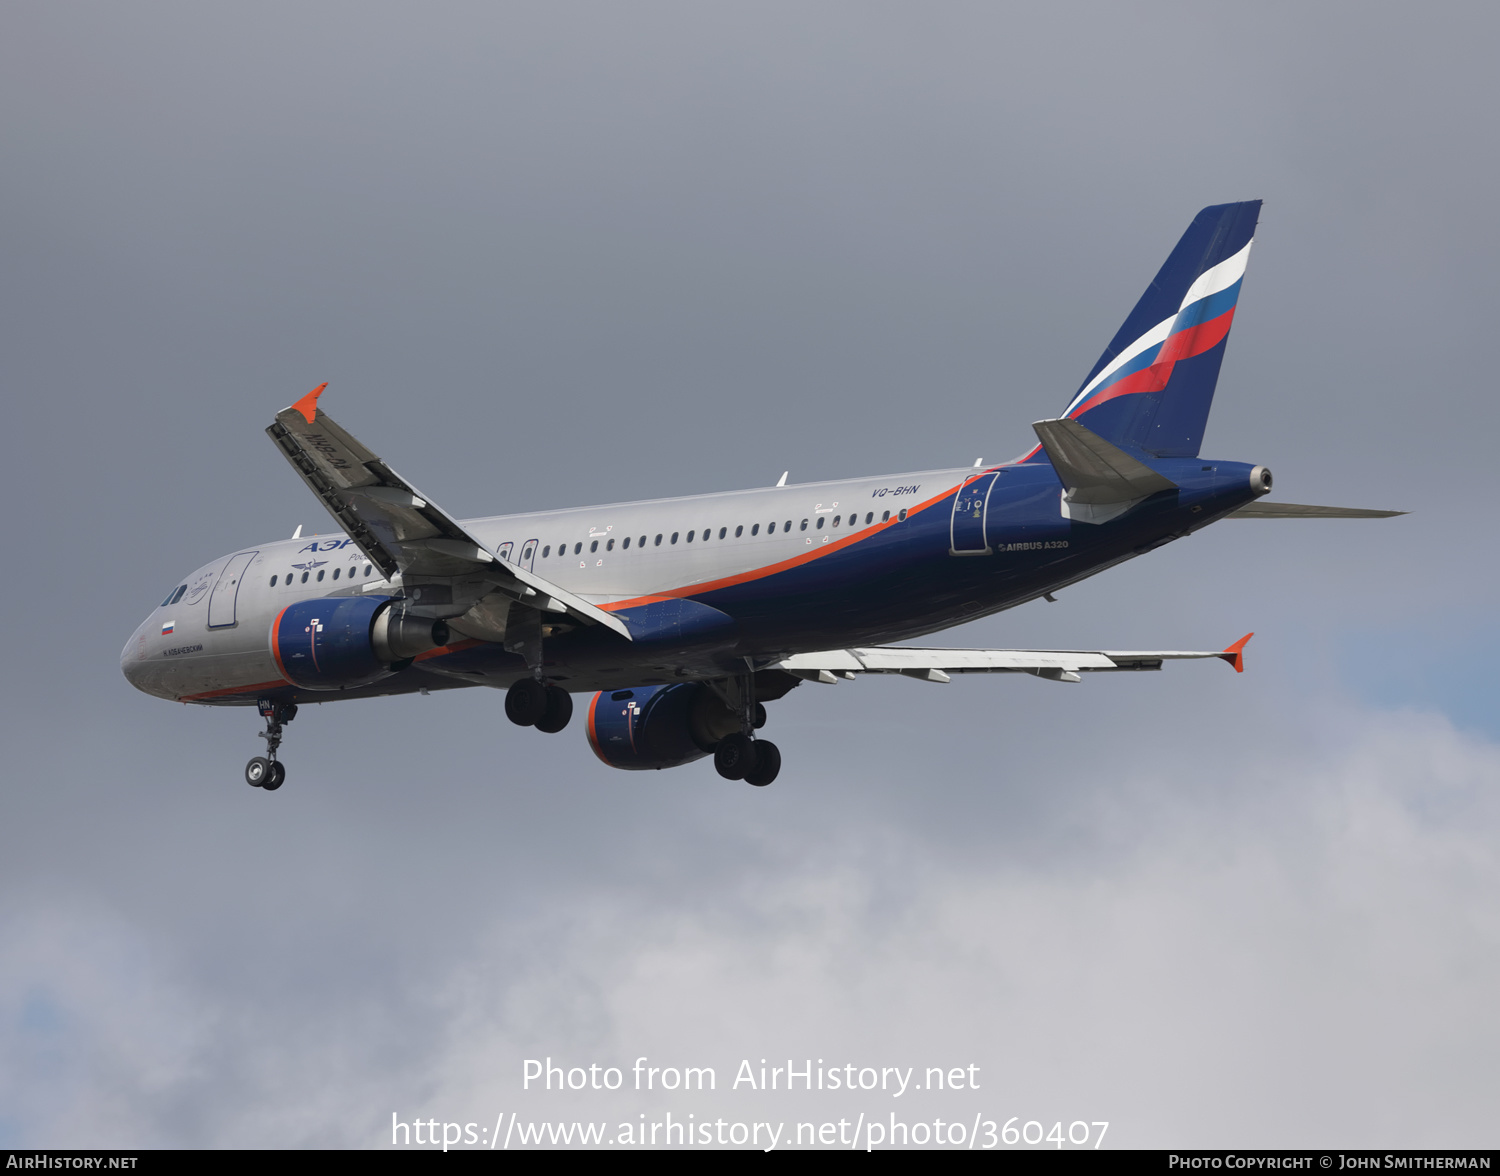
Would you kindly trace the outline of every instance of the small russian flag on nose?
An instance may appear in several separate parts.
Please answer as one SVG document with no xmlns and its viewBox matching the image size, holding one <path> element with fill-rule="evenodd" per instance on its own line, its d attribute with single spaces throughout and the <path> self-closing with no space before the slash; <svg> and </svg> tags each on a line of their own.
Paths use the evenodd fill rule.
<svg viewBox="0 0 1500 1176">
<path fill-rule="evenodd" d="M 164 636 L 171 635 L 174 631 L 175 622 L 169 621 L 162 624 L 161 629 L 161 635 Z"/>
</svg>

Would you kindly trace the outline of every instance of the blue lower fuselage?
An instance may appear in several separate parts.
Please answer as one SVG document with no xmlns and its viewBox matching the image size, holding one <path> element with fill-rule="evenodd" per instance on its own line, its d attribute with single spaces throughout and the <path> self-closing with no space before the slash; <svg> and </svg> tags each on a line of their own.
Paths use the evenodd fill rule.
<svg viewBox="0 0 1500 1176">
<path fill-rule="evenodd" d="M 557 625 L 544 640 L 545 675 L 573 692 L 733 674 L 795 653 L 908 640 L 1034 599 L 1203 527 L 1256 497 L 1250 465 L 1193 459 L 1156 460 L 1152 467 L 1178 486 L 1102 518 L 1068 506 L 1057 473 L 1044 459 L 982 470 L 945 471 L 474 520 L 465 524 L 491 551 L 621 616 L 636 638 L 631 642 L 600 626 Z M 157 610 L 134 634 L 121 660 L 132 681 L 153 694 L 198 703 L 244 705 L 266 697 L 305 702 L 477 685 L 506 686 L 528 672 L 525 661 L 496 640 L 460 639 L 420 657 L 411 668 L 369 685 L 338 691 L 303 690 L 280 678 L 269 652 L 269 630 L 284 607 L 301 600 L 401 590 L 383 583 L 345 536 L 281 542 L 222 558 L 188 578 L 189 593 Z M 216 577 L 240 576 L 226 610 Z"/>
</svg>

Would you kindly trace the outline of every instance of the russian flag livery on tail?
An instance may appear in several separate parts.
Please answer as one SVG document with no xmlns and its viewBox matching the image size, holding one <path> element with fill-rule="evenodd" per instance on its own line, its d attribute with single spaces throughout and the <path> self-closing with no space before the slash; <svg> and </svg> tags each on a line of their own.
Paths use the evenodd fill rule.
<svg viewBox="0 0 1500 1176">
<path fill-rule="evenodd" d="M 1198 214 L 1096 364 L 1063 415 L 1082 424 L 1116 446 L 1160 457 L 1196 457 L 1200 449 L 1229 332 L 1233 321 L 1261 205 L 1260 200 L 1208 207 Z"/>
<path fill-rule="evenodd" d="M 1037 650 L 896 645 L 1037 599 L 1225 518 L 1372 518 L 1400 513 L 1269 502 L 1271 472 L 1251 463 L 1198 457 L 1259 214 L 1259 200 L 1206 207 L 1192 222 L 1060 418 L 1033 424 L 1041 444 L 1018 462 L 798 485 L 785 484 L 718 494 L 456 520 L 322 411 L 322 384 L 279 413 L 266 433 L 336 522 L 339 534 L 243 546 L 188 575 L 133 633 L 120 658 L 127 680 L 146 693 L 182 702 L 258 708 L 266 752 L 247 763 L 244 780 L 269 792 L 286 779 L 277 749 L 300 703 L 473 687 L 501 689 L 511 722 L 552 734 L 570 724 L 574 693 L 589 693 L 585 733 L 598 758 L 611 768 L 657 770 L 711 757 L 720 777 L 766 786 L 780 773 L 781 751 L 761 734 L 768 708 L 805 683 L 833 684 L 875 673 L 946 684 L 957 674 L 1023 673 L 1048 682 L 1079 683 L 1085 673 L 1160 670 L 1167 660 L 1220 659 L 1242 672 L 1247 634 L 1225 648 L 1202 650 Z"/>
</svg>

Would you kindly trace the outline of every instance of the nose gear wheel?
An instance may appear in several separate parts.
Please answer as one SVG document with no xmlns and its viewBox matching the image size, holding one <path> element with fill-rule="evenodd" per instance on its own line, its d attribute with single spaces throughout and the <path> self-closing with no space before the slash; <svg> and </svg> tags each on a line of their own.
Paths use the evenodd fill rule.
<svg viewBox="0 0 1500 1176">
<path fill-rule="evenodd" d="M 258 712 L 266 720 L 266 730 L 258 734 L 266 741 L 266 756 L 252 758 L 246 765 L 244 775 L 247 784 L 272 792 L 282 786 L 286 775 L 285 767 L 276 757 L 282 738 L 284 725 L 295 718 L 297 711 L 296 703 L 280 702 L 270 699 L 258 699 Z"/>
</svg>

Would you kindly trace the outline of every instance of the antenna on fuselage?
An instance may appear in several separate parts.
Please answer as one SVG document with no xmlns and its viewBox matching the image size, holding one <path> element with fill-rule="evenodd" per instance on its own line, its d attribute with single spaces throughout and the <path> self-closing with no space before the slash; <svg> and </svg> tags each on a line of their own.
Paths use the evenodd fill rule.
<svg viewBox="0 0 1500 1176">
<path fill-rule="evenodd" d="M 973 468 L 980 468 L 983 463 L 983 459 L 981 458 L 975 461 Z"/>
<path fill-rule="evenodd" d="M 776 488 L 785 487 L 789 471 L 784 471 L 780 478 L 776 484 Z"/>
<path fill-rule="evenodd" d="M 298 539 L 301 537 L 302 529 L 302 525 L 299 524 L 296 529 L 291 539 Z"/>
</svg>

